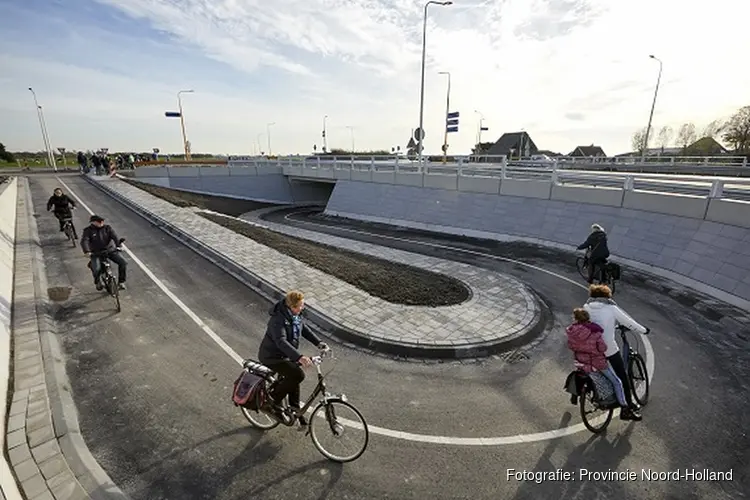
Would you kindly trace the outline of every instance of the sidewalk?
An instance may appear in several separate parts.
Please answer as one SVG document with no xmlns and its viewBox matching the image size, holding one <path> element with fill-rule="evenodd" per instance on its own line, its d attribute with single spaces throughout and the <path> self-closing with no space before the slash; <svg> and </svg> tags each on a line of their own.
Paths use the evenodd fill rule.
<svg viewBox="0 0 750 500">
<path fill-rule="evenodd" d="M 453 276 L 465 283 L 471 289 L 472 298 L 463 304 L 436 308 L 396 305 L 374 297 L 351 285 L 201 217 L 194 208 L 180 208 L 118 179 L 87 178 L 95 184 L 194 248 L 199 247 L 214 260 L 224 260 L 226 265 L 278 292 L 298 288 L 305 292 L 310 309 L 346 340 L 402 356 L 473 357 L 507 349 L 506 342 L 527 341 L 543 329 L 543 309 L 534 293 L 523 284 L 512 277 L 464 264 L 327 236 L 314 236 L 338 246 L 347 246 L 361 253 L 378 254 L 390 260 Z M 313 239 L 310 233 L 305 238 Z"/>
</svg>

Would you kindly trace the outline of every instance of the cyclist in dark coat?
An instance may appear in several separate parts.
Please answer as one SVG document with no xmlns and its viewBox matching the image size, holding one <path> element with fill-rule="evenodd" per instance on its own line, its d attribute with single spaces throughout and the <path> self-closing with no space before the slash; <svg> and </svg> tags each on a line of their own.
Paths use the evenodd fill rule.
<svg viewBox="0 0 750 500">
<path fill-rule="evenodd" d="M 60 232 L 64 231 L 64 223 L 65 219 L 71 219 L 72 217 L 71 208 L 76 208 L 76 204 L 74 200 L 68 197 L 60 188 L 56 188 L 47 203 L 47 211 L 53 210 L 53 214 L 58 218 L 59 222 Z"/>
<path fill-rule="evenodd" d="M 594 224 L 590 227 L 592 231 L 584 243 L 577 247 L 578 250 L 591 250 L 589 257 L 588 272 L 588 284 L 593 283 L 595 272 L 600 267 L 603 269 L 610 254 L 607 243 L 607 236 L 602 226 L 598 224 Z"/>
<path fill-rule="evenodd" d="M 83 251 L 86 255 L 90 257 L 90 267 L 97 290 L 102 290 L 103 286 L 99 280 L 99 276 L 102 270 L 101 260 L 101 256 L 95 254 L 100 253 L 104 253 L 107 259 L 117 264 L 118 268 L 118 280 L 120 291 L 125 289 L 127 262 L 117 250 L 117 247 L 120 241 L 119 237 L 111 226 L 104 224 L 104 218 L 93 214 L 90 218 L 91 224 L 84 229 L 80 244 Z"/>
<path fill-rule="evenodd" d="M 289 395 L 289 406 L 295 409 L 300 409 L 300 386 L 306 376 L 302 368 L 311 366 L 312 362 L 310 357 L 302 355 L 299 351 L 299 338 L 303 337 L 322 350 L 327 349 L 327 345 L 320 340 L 303 321 L 301 314 L 304 307 L 304 294 L 299 291 L 291 291 L 286 294 L 285 298 L 274 304 L 269 311 L 270 316 L 265 335 L 260 345 L 258 355 L 259 361 L 279 374 L 281 379 L 270 396 L 272 400 L 272 407 L 277 416 L 281 414 L 281 404 L 286 396 Z M 305 424 L 304 418 L 300 418 L 300 423 Z"/>
</svg>

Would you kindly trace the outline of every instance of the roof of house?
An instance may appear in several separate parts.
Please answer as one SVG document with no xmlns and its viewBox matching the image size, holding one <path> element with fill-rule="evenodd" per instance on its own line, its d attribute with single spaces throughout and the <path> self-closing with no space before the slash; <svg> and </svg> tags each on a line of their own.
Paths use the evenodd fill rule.
<svg viewBox="0 0 750 500">
<path fill-rule="evenodd" d="M 689 153 L 691 151 L 706 152 L 718 152 L 725 153 L 729 151 L 712 137 L 704 137 L 699 139 L 688 146 L 686 149 Z"/>
<path fill-rule="evenodd" d="M 598 146 L 593 145 L 587 146 L 579 146 L 574 149 L 569 156 L 575 156 L 577 151 L 581 156 L 587 157 L 600 156 L 606 156 L 606 155 L 602 148 Z"/>
<path fill-rule="evenodd" d="M 539 150 L 527 132 L 521 131 L 522 132 L 505 133 L 496 141 L 486 154 L 491 155 L 507 155 L 512 148 L 515 154 L 517 153 L 523 142 L 524 146 L 528 145 L 529 154 L 536 154 Z"/>
</svg>

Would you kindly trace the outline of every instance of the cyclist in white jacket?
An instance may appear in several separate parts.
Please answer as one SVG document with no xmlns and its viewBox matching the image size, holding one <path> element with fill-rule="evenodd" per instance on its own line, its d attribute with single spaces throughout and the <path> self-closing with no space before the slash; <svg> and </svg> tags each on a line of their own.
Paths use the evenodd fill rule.
<svg viewBox="0 0 750 500">
<path fill-rule="evenodd" d="M 626 373 L 624 362 L 615 337 L 615 329 L 617 325 L 623 325 L 633 331 L 646 335 L 650 330 L 638 323 L 623 310 L 612 300 L 610 289 L 605 285 L 590 285 L 589 290 L 589 298 L 583 307 L 590 314 L 590 321 L 599 325 L 603 330 L 603 339 L 607 348 L 605 355 L 614 372 L 621 380 L 629 408 L 621 410 L 620 418 L 624 420 L 642 420 L 638 405 L 632 400 L 632 389 Z"/>
</svg>

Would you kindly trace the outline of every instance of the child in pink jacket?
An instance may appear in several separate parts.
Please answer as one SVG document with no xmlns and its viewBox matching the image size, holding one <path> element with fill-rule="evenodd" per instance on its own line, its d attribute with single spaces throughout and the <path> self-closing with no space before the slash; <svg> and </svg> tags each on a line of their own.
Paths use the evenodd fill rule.
<svg viewBox="0 0 750 500">
<path fill-rule="evenodd" d="M 573 351 L 575 359 L 575 366 L 588 373 L 595 371 L 602 373 L 613 384 L 618 402 L 622 408 L 627 408 L 627 404 L 622 383 L 610 365 L 605 355 L 607 348 L 602 336 L 603 330 L 599 325 L 590 321 L 589 313 L 584 308 L 577 308 L 573 310 L 574 323 L 567 327 L 568 346 Z"/>
</svg>

